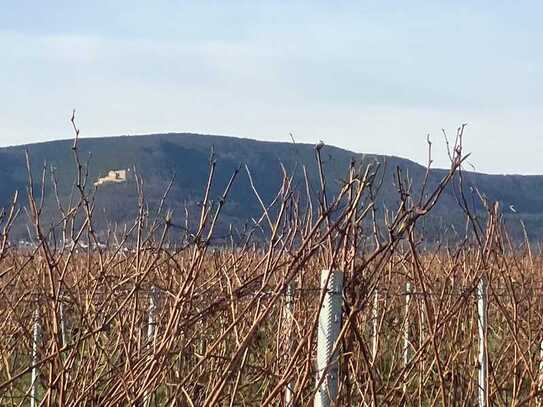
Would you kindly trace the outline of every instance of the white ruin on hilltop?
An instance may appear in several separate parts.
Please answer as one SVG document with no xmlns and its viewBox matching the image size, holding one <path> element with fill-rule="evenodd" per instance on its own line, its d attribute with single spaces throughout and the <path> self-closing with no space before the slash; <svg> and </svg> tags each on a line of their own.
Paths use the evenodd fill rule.
<svg viewBox="0 0 543 407">
<path fill-rule="evenodd" d="M 93 185 L 97 186 L 110 183 L 121 183 L 126 182 L 127 178 L 127 174 L 129 170 L 110 170 L 107 176 L 98 178 L 98 180 Z"/>
</svg>

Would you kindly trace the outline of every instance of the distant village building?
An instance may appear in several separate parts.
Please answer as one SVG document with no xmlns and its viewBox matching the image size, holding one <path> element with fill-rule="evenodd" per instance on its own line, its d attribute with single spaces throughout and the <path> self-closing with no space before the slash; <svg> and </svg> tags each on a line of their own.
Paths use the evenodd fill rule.
<svg viewBox="0 0 543 407">
<path fill-rule="evenodd" d="M 127 181 L 127 174 L 129 170 L 110 170 L 107 176 L 99 178 L 98 179 L 93 185 L 97 186 L 109 183 L 122 183 Z"/>
</svg>

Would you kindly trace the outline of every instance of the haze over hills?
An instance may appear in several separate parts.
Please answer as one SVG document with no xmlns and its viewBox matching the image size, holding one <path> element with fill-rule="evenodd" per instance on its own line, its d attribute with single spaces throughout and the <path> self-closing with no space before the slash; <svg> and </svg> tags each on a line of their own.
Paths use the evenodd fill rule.
<svg viewBox="0 0 543 407">
<path fill-rule="evenodd" d="M 231 223 L 239 228 L 261 214 L 260 206 L 255 196 L 244 168 L 245 163 L 250 170 L 256 187 L 264 202 L 270 203 L 282 184 L 282 164 L 294 177 L 296 188 L 305 192 L 302 167 L 306 165 L 310 186 L 316 195 L 319 185 L 314 146 L 309 144 L 266 142 L 230 137 L 177 133 L 83 139 L 79 143 L 81 159 L 88 162 L 88 186 L 91 190 L 94 182 L 111 170 L 130 169 L 129 174 L 137 174 L 144 182 L 145 199 L 152 214 L 173 176 L 174 182 L 166 203 L 173 211 L 174 223 L 184 225 L 187 212 L 191 220 L 196 216 L 208 176 L 210 151 L 215 150 L 216 168 L 211 197 L 215 202 L 219 199 L 233 172 L 242 165 L 224 209 L 222 221 L 222 231 Z M 506 223 L 512 227 L 514 234 L 518 235 L 520 218 L 526 223 L 530 239 L 539 241 L 543 236 L 543 176 L 497 175 L 464 172 L 464 188 L 476 211 L 483 213 L 475 190 L 490 200 L 500 202 Z M 25 196 L 28 179 L 25 160 L 25 149 L 29 151 L 34 178 L 38 181 L 45 162 L 49 181 L 53 171 L 58 181 L 60 201 L 67 202 L 73 190 L 75 171 L 71 140 L 62 140 L 0 149 L 0 207 L 7 206 L 14 191 L 19 190 L 21 197 Z M 330 146 L 326 146 L 321 150 L 330 194 L 336 193 L 346 175 L 351 160 L 361 163 L 380 162 L 384 177 L 378 203 L 381 215 L 383 208 L 396 209 L 399 202 L 394 179 L 397 167 L 412 180 L 415 194 L 426 173 L 426 167 L 403 158 L 361 154 Z M 137 193 L 133 175 L 129 175 L 127 182 L 107 183 L 99 186 L 96 195 L 97 227 L 104 229 L 106 224 L 129 222 L 137 212 Z M 452 187 L 446 190 L 437 206 L 421 226 L 434 238 L 463 236 L 464 216 L 457 202 L 458 191 Z M 52 185 L 48 180 L 44 217 L 49 224 L 58 219 Z M 429 178 L 429 187 L 437 184 L 447 170 L 432 169 Z M 27 233 L 22 225 L 26 219 L 21 219 L 15 230 L 18 239 Z"/>
</svg>

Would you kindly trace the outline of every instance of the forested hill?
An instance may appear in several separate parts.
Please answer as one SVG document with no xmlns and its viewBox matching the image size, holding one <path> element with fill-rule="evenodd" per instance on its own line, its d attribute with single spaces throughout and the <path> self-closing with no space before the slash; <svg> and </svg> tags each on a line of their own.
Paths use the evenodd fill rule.
<svg viewBox="0 0 543 407">
<path fill-rule="evenodd" d="M 136 214 L 137 197 L 134 172 L 144 180 L 145 199 L 151 212 L 157 206 L 172 177 L 174 182 L 165 205 L 173 210 L 174 222 L 184 225 L 186 212 L 195 216 L 203 194 L 208 175 L 210 151 L 214 149 L 216 168 L 211 198 L 218 200 L 234 170 L 243 165 L 224 208 L 222 228 L 231 223 L 240 227 L 260 214 L 260 207 L 250 184 L 244 165 L 250 169 L 255 186 L 265 203 L 270 202 L 282 185 L 282 165 L 295 176 L 295 187 L 305 190 L 302 168 L 305 164 L 312 191 L 318 191 L 319 184 L 314 145 L 258 141 L 231 137 L 178 133 L 84 139 L 79 142 L 81 159 L 88 164 L 88 187 L 92 190 L 93 183 L 111 170 L 129 169 L 127 182 L 107 182 L 99 186 L 96 194 L 97 224 L 103 227 L 106 221 L 110 224 L 127 222 Z M 26 197 L 28 178 L 25 157 L 25 148 L 29 152 L 35 182 L 39 181 L 45 163 L 48 173 L 44 215 L 46 224 L 58 219 L 50 172 L 54 172 L 58 182 L 58 190 L 61 201 L 67 202 L 73 190 L 75 171 L 71 139 L 4 148 L 0 148 L 0 207 L 7 206 L 14 191 L 18 189 L 22 198 Z M 530 238 L 535 241 L 543 238 L 543 176 L 497 175 L 464 172 L 464 191 L 477 210 L 481 210 L 475 190 L 490 200 L 500 202 L 506 223 L 517 230 L 521 219 L 525 221 Z M 394 178 L 397 167 L 412 180 L 415 194 L 426 173 L 425 167 L 411 161 L 396 157 L 361 154 L 326 145 L 321 151 L 331 196 L 335 193 L 345 178 L 351 159 L 363 163 L 380 162 L 384 178 L 379 194 L 379 208 L 395 209 L 398 204 L 398 194 Z M 429 235 L 437 239 L 446 231 L 449 236 L 463 233 L 463 214 L 457 202 L 458 194 L 455 188 L 448 188 L 434 212 L 422 225 Z M 435 186 L 446 172 L 442 170 L 431 170 L 428 187 Z M 25 219 L 20 219 L 15 231 L 18 238 L 28 232 L 23 226 Z M 20 205 L 26 205 L 23 198 Z"/>
</svg>

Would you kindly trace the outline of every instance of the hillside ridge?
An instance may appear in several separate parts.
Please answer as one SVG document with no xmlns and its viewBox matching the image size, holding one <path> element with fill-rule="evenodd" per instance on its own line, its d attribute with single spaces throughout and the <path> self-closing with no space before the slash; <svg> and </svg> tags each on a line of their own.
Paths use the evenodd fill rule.
<svg viewBox="0 0 543 407">
<path fill-rule="evenodd" d="M 169 181 L 176 175 L 167 203 L 176 214 L 184 213 L 187 208 L 196 211 L 207 179 L 210 151 L 214 150 L 217 165 L 211 197 L 218 200 L 234 169 L 247 165 L 264 202 L 270 202 L 281 186 L 282 165 L 293 173 L 297 182 L 301 184 L 301 165 L 306 166 L 310 183 L 314 190 L 318 190 L 318 172 L 315 160 L 315 146 L 307 143 L 264 141 L 247 138 L 190 133 L 155 133 L 153 134 L 79 138 L 79 146 L 81 159 L 88 163 L 89 186 L 112 170 L 135 169 L 137 174 L 145 180 L 145 196 L 150 207 L 157 205 Z M 514 226 L 524 220 L 531 238 L 538 240 L 543 237 L 543 175 L 502 175 L 463 171 L 464 188 L 473 196 L 475 211 L 482 211 L 477 194 L 501 203 L 504 219 Z M 0 148 L 0 207 L 7 206 L 14 191 L 25 192 L 28 180 L 25 159 L 25 150 L 29 151 L 34 177 L 42 171 L 44 162 L 58 180 L 60 198 L 67 200 L 71 194 L 75 175 L 72 147 L 73 139 L 66 139 Z M 398 201 L 394 178 L 397 167 L 412 179 L 415 189 L 421 184 L 427 168 L 411 160 L 401 157 L 353 152 L 339 147 L 326 145 L 321 151 L 331 194 L 337 191 L 352 159 L 364 165 L 374 161 L 383 164 L 383 186 L 380 192 L 379 203 L 382 207 L 394 208 Z M 125 222 L 134 215 L 137 199 L 136 189 L 132 182 L 111 185 L 107 183 L 98 188 L 96 196 L 102 219 L 98 223 L 103 225 L 107 222 Z M 241 225 L 258 215 L 260 208 L 245 172 L 241 171 L 232 190 L 228 203 L 224 209 L 224 222 Z M 457 192 L 452 187 L 447 189 L 425 226 L 431 235 L 439 235 L 451 225 L 461 225 L 465 217 L 457 203 Z M 447 170 L 435 168 L 430 171 L 429 186 L 436 185 Z M 52 223 L 55 203 L 49 188 L 45 214 Z"/>
</svg>

